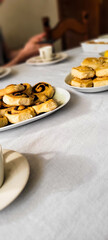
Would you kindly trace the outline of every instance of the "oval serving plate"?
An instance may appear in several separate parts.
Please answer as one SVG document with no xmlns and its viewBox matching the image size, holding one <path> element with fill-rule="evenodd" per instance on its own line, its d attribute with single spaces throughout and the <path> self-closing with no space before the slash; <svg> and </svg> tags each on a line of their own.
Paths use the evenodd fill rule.
<svg viewBox="0 0 108 240">
<path fill-rule="evenodd" d="M 70 87 L 73 89 L 74 89 L 80 92 L 87 93 L 94 93 L 106 91 L 108 90 L 108 84 L 107 86 L 95 87 L 83 88 L 77 87 L 70 85 L 71 79 L 72 81 L 72 77 L 71 73 L 67 75 L 65 79 L 65 83 Z"/>
<path fill-rule="evenodd" d="M 59 106 L 55 109 L 46 113 L 43 113 L 34 117 L 30 119 L 25 120 L 17 123 L 8 125 L 4 127 L 2 127 L 1 126 L 0 131 L 3 131 L 18 127 L 24 125 L 35 121 L 43 118 L 55 112 L 63 107 L 67 104 L 70 99 L 70 93 L 66 90 L 62 88 L 55 88 L 55 93 L 53 99 L 57 101 L 58 105 Z"/>
</svg>

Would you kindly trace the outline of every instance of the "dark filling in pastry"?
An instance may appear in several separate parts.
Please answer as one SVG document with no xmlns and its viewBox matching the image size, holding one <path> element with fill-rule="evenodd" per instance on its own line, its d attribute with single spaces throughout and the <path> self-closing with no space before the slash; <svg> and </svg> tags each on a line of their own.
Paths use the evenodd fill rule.
<svg viewBox="0 0 108 240">
<path fill-rule="evenodd" d="M 45 83 L 41 83 L 43 84 L 40 83 L 38 84 L 37 84 L 33 87 L 33 91 L 36 92 L 36 93 L 45 91 L 45 88 L 48 87 L 49 87 L 49 85 Z"/>
<path fill-rule="evenodd" d="M 30 97 L 26 94 L 18 92 L 19 93 L 14 93 L 11 95 L 15 96 L 19 96 L 27 98 L 28 98 Z"/>
</svg>

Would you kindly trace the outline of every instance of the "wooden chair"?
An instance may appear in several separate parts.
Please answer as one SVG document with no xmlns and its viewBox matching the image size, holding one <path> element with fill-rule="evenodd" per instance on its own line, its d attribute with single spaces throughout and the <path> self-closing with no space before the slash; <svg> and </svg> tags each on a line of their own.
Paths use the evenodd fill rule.
<svg viewBox="0 0 108 240">
<path fill-rule="evenodd" d="M 82 15 L 82 22 L 77 21 L 76 19 L 70 18 L 66 18 L 60 21 L 55 27 L 51 29 L 50 24 L 50 19 L 48 17 L 44 17 L 42 20 L 45 33 L 46 31 L 47 37 L 47 41 L 50 42 L 54 42 L 59 39 L 62 38 L 62 48 L 63 50 L 68 49 L 74 47 L 71 40 L 69 44 L 69 36 L 70 32 L 72 32 L 80 36 L 83 42 L 84 41 L 88 39 L 88 16 L 87 12 L 83 12 Z M 67 34 L 68 32 L 68 36 Z M 79 41 L 81 41 L 80 39 Z"/>
</svg>

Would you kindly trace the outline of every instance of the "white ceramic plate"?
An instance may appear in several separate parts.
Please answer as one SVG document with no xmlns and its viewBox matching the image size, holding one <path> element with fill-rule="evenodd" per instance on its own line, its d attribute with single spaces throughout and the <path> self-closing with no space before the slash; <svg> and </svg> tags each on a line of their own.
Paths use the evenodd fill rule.
<svg viewBox="0 0 108 240">
<path fill-rule="evenodd" d="M 48 62 L 43 62 L 40 57 L 41 56 L 38 56 L 31 58 L 26 61 L 26 64 L 35 66 L 36 65 L 41 66 L 45 65 L 49 65 L 57 63 L 62 61 L 66 59 L 68 56 L 66 53 L 62 52 L 61 53 L 57 53 L 55 54 L 55 58 L 52 60 Z"/>
<path fill-rule="evenodd" d="M 60 88 L 55 88 L 55 94 L 53 98 L 56 100 L 59 105 L 57 108 L 49 112 L 41 114 L 30 119 L 28 119 L 18 123 L 8 125 L 4 127 L 0 128 L 0 131 L 3 131 L 11 129 L 17 127 L 27 124 L 40 119 L 45 117 L 55 112 L 66 105 L 70 99 L 70 95 L 69 92 L 64 89 Z"/>
<path fill-rule="evenodd" d="M 68 77 L 65 78 L 65 83 L 70 87 L 78 91 L 88 93 L 93 93 L 100 92 L 108 90 L 108 84 L 107 86 L 97 87 L 93 87 L 85 88 L 75 87 L 71 85 L 70 86 L 70 82 L 72 79 L 72 75 L 70 74 L 66 76 Z"/>
<path fill-rule="evenodd" d="M 5 68 L 4 72 L 1 74 L 0 75 L 0 79 L 4 78 L 5 77 L 11 73 L 11 68 Z"/>
<path fill-rule="evenodd" d="M 3 150 L 3 155 L 5 162 L 5 178 L 4 183 L 0 189 L 0 210 L 4 209 L 7 206 L 12 202 L 14 201 L 24 188 L 27 182 L 29 177 L 30 171 L 29 165 L 27 160 L 24 156 L 17 152 L 15 152 L 11 150 Z"/>
</svg>

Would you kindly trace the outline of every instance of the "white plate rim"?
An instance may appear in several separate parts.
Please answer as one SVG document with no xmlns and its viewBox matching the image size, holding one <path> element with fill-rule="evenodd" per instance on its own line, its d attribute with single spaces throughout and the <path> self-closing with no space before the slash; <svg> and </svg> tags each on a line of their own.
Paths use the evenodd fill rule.
<svg viewBox="0 0 108 240">
<path fill-rule="evenodd" d="M 0 74 L 0 79 L 1 79 L 10 74 L 11 72 L 11 68 L 5 68 L 5 72 L 2 74 Z"/>
<path fill-rule="evenodd" d="M 11 170 L 20 164 L 20 172 L 18 169 L 15 175 L 15 173 L 12 175 L 14 176 L 9 176 L 9 180 L 8 178 L 6 179 L 5 180 L 1 188 L 0 189 L 0 200 L 1 198 L 0 205 L 0 211 L 2 210 L 12 203 L 21 193 L 24 189 L 28 181 L 30 173 L 30 167 L 28 161 L 25 156 L 18 152 L 11 150 L 7 149 L 3 149 L 3 155 L 7 154 L 9 151 L 11 155 L 7 156 L 6 159 L 8 161 L 5 161 L 8 163 L 12 161 L 11 166 Z M 13 191 L 13 196 L 12 193 L 12 188 L 14 184 L 16 188 L 15 187 L 16 191 Z M 20 160 L 18 160 L 17 165 L 15 159 L 16 159 L 17 161 L 18 157 Z M 18 182 L 19 178 L 21 178 L 21 179 L 20 183 Z M 5 164 L 5 172 L 6 170 L 6 163 Z M 9 193 L 9 188 L 11 193 L 10 195 Z M 7 170 L 10 172 L 10 169 Z M 23 179 L 20 177 L 23 176 Z M 12 155 L 12 160 L 11 158 Z M 10 173 L 8 174 L 10 175 Z M 17 178 L 17 182 L 16 180 Z M 17 188 L 16 186 L 17 184 Z M 7 193 L 6 191 L 7 189 Z"/>
<path fill-rule="evenodd" d="M 65 80 L 64 80 L 67 85 L 71 88 L 81 92 L 90 93 L 94 93 L 98 92 L 107 91 L 108 89 L 108 85 L 99 87 L 95 87 L 85 88 L 76 87 L 69 84 L 69 83 L 72 78 L 72 76 L 70 72 L 66 77 Z"/>
<path fill-rule="evenodd" d="M 25 125 L 32 122 L 36 121 L 45 117 L 57 111 L 63 107 L 69 102 L 70 98 L 70 93 L 66 90 L 63 88 L 55 87 L 55 93 L 53 98 L 55 98 L 56 100 L 56 94 L 58 94 L 59 96 L 60 92 L 61 92 L 63 96 L 64 97 L 66 98 L 63 104 L 62 104 L 55 109 L 46 113 L 41 114 L 34 117 L 30 119 L 25 120 L 21 122 L 5 126 L 6 127 L 1 127 L 0 130 L 0 132 L 8 130 L 14 128 Z M 57 101 L 59 102 L 60 100 L 60 96 L 58 97 L 57 95 Z"/>
<path fill-rule="evenodd" d="M 61 62 L 68 58 L 68 54 L 64 52 L 59 52 L 55 54 L 61 55 L 61 58 L 51 61 L 47 62 L 40 62 L 42 63 L 38 62 L 40 63 L 36 62 L 37 63 L 33 62 L 35 63 L 29 62 L 35 58 L 37 57 L 35 57 L 29 58 L 26 62 L 27 65 L 38 66 L 50 65 Z M 38 55 L 37 58 L 39 57 Z"/>
</svg>

